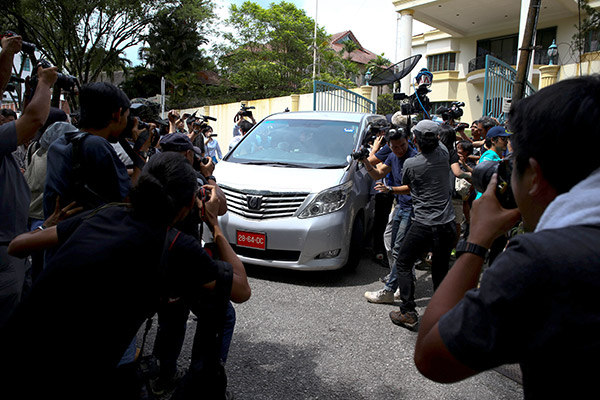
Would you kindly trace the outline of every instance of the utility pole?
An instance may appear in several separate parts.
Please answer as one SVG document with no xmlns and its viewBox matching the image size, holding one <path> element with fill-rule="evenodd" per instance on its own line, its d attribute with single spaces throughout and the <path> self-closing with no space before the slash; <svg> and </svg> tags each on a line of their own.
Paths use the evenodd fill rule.
<svg viewBox="0 0 600 400">
<path fill-rule="evenodd" d="M 313 49 L 313 82 L 316 78 L 316 74 L 317 54 L 317 28 L 318 6 L 318 0 L 315 0 L 315 21 L 314 28 Z"/>
<path fill-rule="evenodd" d="M 528 74 L 529 63 L 531 55 L 531 51 L 533 50 L 534 36 L 536 29 L 539 12 L 541 5 L 541 0 L 531 0 L 528 12 L 524 33 L 522 44 L 519 50 L 520 52 L 519 62 L 517 68 L 516 79 L 513 87 L 512 104 L 524 97 L 525 84 Z"/>
</svg>

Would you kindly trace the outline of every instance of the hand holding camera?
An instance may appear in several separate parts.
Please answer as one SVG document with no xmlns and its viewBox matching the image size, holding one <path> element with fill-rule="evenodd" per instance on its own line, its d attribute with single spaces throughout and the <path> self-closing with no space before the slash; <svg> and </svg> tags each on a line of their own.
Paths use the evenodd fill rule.
<svg viewBox="0 0 600 400">
<path fill-rule="evenodd" d="M 53 86 L 56 82 L 58 78 L 58 72 L 57 67 L 51 66 L 44 67 L 43 65 L 39 65 L 36 74 L 38 81 L 45 84 L 49 87 Z"/>
<path fill-rule="evenodd" d="M 211 230 L 219 223 L 217 218 L 219 209 L 219 200 L 216 189 L 214 185 L 204 185 L 199 189 L 196 200 L 198 208 L 200 211 L 200 216 L 204 222 L 208 224 Z"/>
<path fill-rule="evenodd" d="M 470 232 L 468 242 L 474 243 L 489 249 L 496 238 L 502 235 L 514 226 L 519 220 L 521 215 L 519 209 L 506 209 L 502 207 L 497 196 L 496 192 L 498 185 L 498 174 L 494 173 L 491 178 L 487 187 L 481 198 L 474 201 L 471 210 L 471 214 Z"/>
<path fill-rule="evenodd" d="M 1 44 L 2 50 L 7 52 L 13 55 L 21 51 L 23 42 L 21 36 L 14 34 L 10 34 L 7 31 L 2 37 Z"/>
</svg>

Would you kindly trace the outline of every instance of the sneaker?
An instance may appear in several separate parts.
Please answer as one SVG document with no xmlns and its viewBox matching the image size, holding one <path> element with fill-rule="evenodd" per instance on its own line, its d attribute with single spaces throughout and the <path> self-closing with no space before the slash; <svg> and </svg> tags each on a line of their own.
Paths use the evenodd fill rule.
<svg viewBox="0 0 600 400">
<path fill-rule="evenodd" d="M 416 312 L 411 312 L 403 313 L 400 311 L 392 311 L 389 315 L 393 323 L 397 325 L 405 327 L 409 329 L 413 329 L 417 325 L 419 321 L 418 316 Z"/>
<path fill-rule="evenodd" d="M 380 291 L 365 292 L 364 296 L 368 301 L 372 303 L 389 304 L 394 304 L 394 294 L 390 291 L 384 289 L 378 290 Z"/>
<path fill-rule="evenodd" d="M 394 293 L 394 299 L 395 301 L 399 301 L 401 299 L 400 294 L 400 290 L 398 287 Z"/>
</svg>

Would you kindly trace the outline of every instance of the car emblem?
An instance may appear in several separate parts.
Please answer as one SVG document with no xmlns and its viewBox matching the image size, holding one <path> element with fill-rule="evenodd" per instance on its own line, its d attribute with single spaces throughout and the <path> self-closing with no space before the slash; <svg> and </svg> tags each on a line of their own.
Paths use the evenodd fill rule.
<svg viewBox="0 0 600 400">
<path fill-rule="evenodd" d="M 249 209 L 254 210 L 258 210 L 261 208 L 262 202 L 262 196 L 252 196 L 248 195 L 246 201 L 247 199 L 247 205 Z"/>
</svg>

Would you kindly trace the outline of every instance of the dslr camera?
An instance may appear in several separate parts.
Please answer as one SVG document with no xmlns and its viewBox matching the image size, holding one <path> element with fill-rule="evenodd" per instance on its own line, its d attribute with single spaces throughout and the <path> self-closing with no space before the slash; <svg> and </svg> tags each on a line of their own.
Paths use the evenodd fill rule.
<svg viewBox="0 0 600 400">
<path fill-rule="evenodd" d="M 71 93 L 75 92 L 75 88 L 78 83 L 76 78 L 72 76 L 59 73 L 55 85 L 59 87 L 60 89 Z M 33 70 L 31 79 L 32 91 L 32 95 L 35 91 L 35 87 L 37 86 L 38 79 L 37 72 L 37 68 Z M 38 61 L 38 65 L 45 69 L 53 66 L 50 62 L 44 59 Z"/>
<path fill-rule="evenodd" d="M 512 165 L 511 160 L 503 160 L 501 161 L 484 161 L 478 164 L 474 169 L 472 175 L 472 180 L 474 188 L 481 193 L 485 192 L 493 174 L 497 173 L 497 180 L 496 195 L 502 207 L 508 209 L 518 208 L 512 191 L 511 183 Z"/>
</svg>

